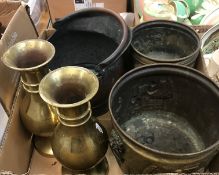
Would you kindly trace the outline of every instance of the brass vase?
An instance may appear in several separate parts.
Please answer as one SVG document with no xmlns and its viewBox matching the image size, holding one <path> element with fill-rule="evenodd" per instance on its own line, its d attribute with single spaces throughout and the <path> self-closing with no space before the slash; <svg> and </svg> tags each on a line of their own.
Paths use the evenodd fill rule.
<svg viewBox="0 0 219 175">
<path fill-rule="evenodd" d="M 108 139 L 107 132 L 92 116 L 90 101 L 94 96 L 98 90 L 99 84 L 97 77 L 89 70 L 85 68 L 74 66 L 70 66 L 57 69 L 51 72 L 44 77 L 40 83 L 39 92 L 42 99 L 50 105 L 56 108 L 60 122 L 55 129 L 52 139 L 52 147 L 54 155 L 68 171 L 62 173 L 70 173 L 102 174 L 107 172 L 108 166 L 105 156 L 108 148 Z"/>
<path fill-rule="evenodd" d="M 54 129 L 58 122 L 57 116 L 55 113 L 54 109 L 42 100 L 39 94 L 39 84 L 41 80 L 50 70 L 45 66 L 53 57 L 55 53 L 55 49 L 53 45 L 47 41 L 38 39 L 33 39 L 29 40 L 22 41 L 9 48 L 5 53 L 2 58 L 3 63 L 8 67 L 12 69 L 20 72 L 21 76 L 21 80 L 23 85 L 24 90 L 24 95 L 22 101 L 20 105 L 20 114 L 22 122 L 27 129 L 35 135 L 34 139 L 34 143 L 36 148 L 38 152 L 46 156 L 52 156 L 53 154 L 51 146 L 50 138 L 52 134 Z"/>
</svg>

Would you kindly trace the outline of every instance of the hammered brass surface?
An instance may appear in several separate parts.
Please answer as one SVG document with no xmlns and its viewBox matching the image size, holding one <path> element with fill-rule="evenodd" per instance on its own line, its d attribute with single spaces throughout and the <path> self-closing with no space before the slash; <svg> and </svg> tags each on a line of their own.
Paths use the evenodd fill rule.
<svg viewBox="0 0 219 175">
<path fill-rule="evenodd" d="M 60 122 L 55 129 L 52 139 L 52 147 L 54 155 L 61 163 L 61 164 L 74 172 L 78 172 L 83 173 L 98 165 L 105 157 L 108 147 L 108 138 L 106 130 L 92 116 L 90 101 L 96 93 L 98 89 L 98 79 L 92 72 L 85 68 L 74 66 L 70 66 L 57 69 L 51 72 L 44 77 L 40 83 L 39 88 L 39 92 L 42 98 L 50 105 L 56 107 Z M 107 173 L 107 170 L 102 169 L 105 173 Z"/>
<path fill-rule="evenodd" d="M 57 115 L 53 107 L 44 102 L 41 98 L 38 91 L 40 81 L 49 71 L 46 65 L 53 57 L 55 53 L 55 49 L 53 45 L 47 41 L 38 39 L 31 39 L 22 41 L 9 48 L 5 53 L 2 58 L 3 63 L 8 67 L 21 73 L 21 79 L 25 92 L 21 103 L 20 104 L 20 113 L 21 119 L 24 125 L 29 131 L 38 136 L 47 137 L 51 136 L 58 122 Z M 46 149 L 44 144 L 40 142 L 36 142 L 42 144 L 38 144 L 37 149 L 41 152 L 46 151 L 42 154 L 48 154 L 48 149 L 52 150 L 50 146 Z M 45 138 L 46 142 L 50 142 Z"/>
</svg>

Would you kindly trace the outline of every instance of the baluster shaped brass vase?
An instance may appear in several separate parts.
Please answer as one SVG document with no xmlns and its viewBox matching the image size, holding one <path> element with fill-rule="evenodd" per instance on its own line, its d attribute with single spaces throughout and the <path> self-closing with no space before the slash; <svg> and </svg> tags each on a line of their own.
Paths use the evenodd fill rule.
<svg viewBox="0 0 219 175">
<path fill-rule="evenodd" d="M 60 122 L 55 129 L 52 139 L 52 147 L 54 155 L 66 169 L 67 167 L 71 173 L 101 174 L 106 173 L 108 169 L 108 165 L 105 156 L 108 146 L 108 137 L 105 130 L 92 116 L 91 106 L 89 101 L 92 99 L 98 90 L 99 84 L 97 77 L 89 70 L 81 67 L 73 66 L 68 66 L 57 69 L 51 72 L 44 77 L 40 83 L 39 89 L 40 95 L 44 101 L 52 106 L 56 107 Z"/>
<path fill-rule="evenodd" d="M 45 66 L 53 57 L 55 53 L 55 49 L 52 44 L 44 40 L 36 39 L 28 40 L 22 41 L 9 48 L 5 53 L 2 58 L 3 63 L 8 67 L 14 70 L 19 71 L 21 75 L 21 79 L 25 92 L 24 96 L 20 105 L 20 115 L 23 123 L 26 128 L 35 135 L 34 140 L 35 146 L 38 151 L 42 154 L 48 156 L 53 155 L 50 139 L 54 129 L 58 122 L 57 116 L 54 112 L 54 109 L 42 100 L 39 94 L 38 88 L 41 80 L 49 71 Z"/>
</svg>

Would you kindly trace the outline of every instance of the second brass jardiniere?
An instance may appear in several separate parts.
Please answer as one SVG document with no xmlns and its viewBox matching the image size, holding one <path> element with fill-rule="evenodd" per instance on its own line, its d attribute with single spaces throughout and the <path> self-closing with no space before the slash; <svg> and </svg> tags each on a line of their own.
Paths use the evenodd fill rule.
<svg viewBox="0 0 219 175">
<path fill-rule="evenodd" d="M 115 132 L 113 132 L 110 142 L 110 145 L 117 160 L 124 173 L 129 174 L 153 173 L 194 172 L 203 172 L 218 151 L 219 147 L 219 130 L 218 126 L 219 120 L 219 89 L 213 82 L 202 74 L 195 70 L 184 66 L 165 64 L 158 64 L 156 65 L 146 66 L 135 69 L 129 72 L 119 79 L 112 90 L 109 99 L 109 107 Z"/>
<path fill-rule="evenodd" d="M 198 56 L 200 51 L 200 40 L 198 34 L 191 28 L 187 25 L 172 21 L 162 20 L 157 20 L 153 21 L 150 21 L 142 23 L 136 26 L 133 30 L 133 37 L 131 45 L 132 51 L 132 57 L 135 59 L 136 67 L 148 64 L 161 63 L 178 64 L 187 66 L 194 67 Z"/>
</svg>

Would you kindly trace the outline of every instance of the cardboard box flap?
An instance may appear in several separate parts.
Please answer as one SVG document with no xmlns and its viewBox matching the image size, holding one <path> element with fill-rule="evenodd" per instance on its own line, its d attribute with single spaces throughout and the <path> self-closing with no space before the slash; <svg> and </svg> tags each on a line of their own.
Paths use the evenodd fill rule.
<svg viewBox="0 0 219 175">
<path fill-rule="evenodd" d="M 18 42 L 26 39 L 37 38 L 37 32 L 31 20 L 30 21 L 30 17 L 27 13 L 26 6 L 22 5 L 21 5 L 13 17 L 13 20 L 10 21 L 7 28 L 6 29 L 4 34 L 1 39 L 6 48 L 7 49 L 13 45 Z"/>
<path fill-rule="evenodd" d="M 10 2 L 1 1 L 0 4 L 0 23 L 5 27 L 7 26 L 13 16 L 14 15 L 21 4 L 20 2 L 12 2 L 8 3 Z"/>
<path fill-rule="evenodd" d="M 25 5 L 20 5 L 20 3 L 15 3 L 19 6 L 16 12 L 10 20 L 6 29 L 1 39 L 0 44 L 0 57 L 2 57 L 3 53 L 10 47 L 16 43 L 23 40 L 37 38 L 38 36 L 35 28 L 29 16 Z M 6 110 L 9 115 L 11 107 L 11 106 L 17 86 L 19 79 L 19 72 L 8 69 L 0 60 L 0 80 L 1 84 L 0 89 L 0 97 Z M 9 8 L 9 5 L 4 6 Z M 5 4 L 9 4 L 6 1 Z M 13 2 L 14 6 L 16 6 Z M 12 7 L 12 11 L 14 10 Z M 2 2 L 1 5 L 3 6 Z"/>
<path fill-rule="evenodd" d="M 47 0 L 47 2 L 49 9 L 50 15 L 52 22 L 53 23 L 59 19 L 64 17 L 74 12 L 75 11 L 86 8 L 95 7 L 105 8 L 110 9 L 118 13 L 126 12 L 127 10 L 127 0 L 85 0 L 61 0 L 63 1 L 57 0 Z"/>
<path fill-rule="evenodd" d="M 31 135 L 24 127 L 20 119 L 19 110 L 19 105 L 23 97 L 21 82 L 20 85 L 16 94 L 14 102 L 12 107 L 11 114 L 4 136 L 2 143 L 2 145 L 0 145 L 0 173 L 1 175 L 1 171 L 10 171 L 17 174 L 23 174 L 27 172 L 29 167 L 30 159 L 32 152 L 32 146 Z"/>
</svg>

